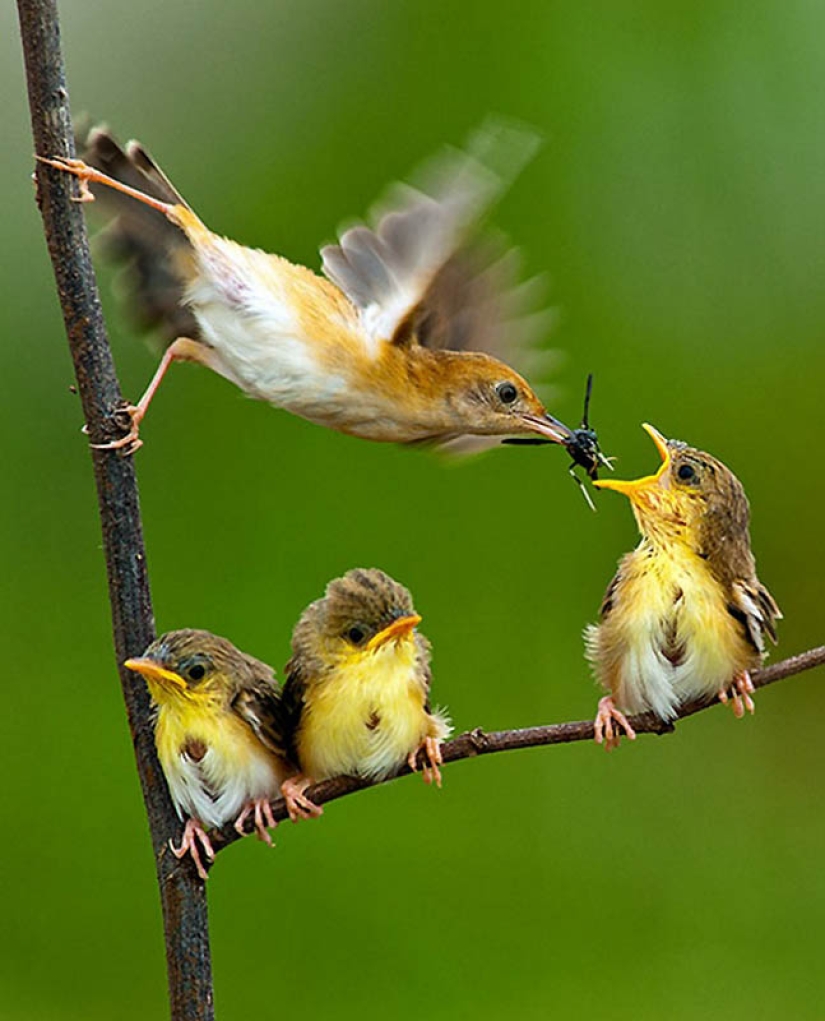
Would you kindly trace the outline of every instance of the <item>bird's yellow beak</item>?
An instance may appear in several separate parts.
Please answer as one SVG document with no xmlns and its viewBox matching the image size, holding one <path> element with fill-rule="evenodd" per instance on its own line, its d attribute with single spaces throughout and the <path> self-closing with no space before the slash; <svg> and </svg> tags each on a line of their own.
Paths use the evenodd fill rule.
<svg viewBox="0 0 825 1021">
<path fill-rule="evenodd" d="M 671 462 L 671 456 L 667 439 L 651 425 L 643 422 L 643 429 L 651 436 L 662 459 L 662 463 L 655 474 L 642 477 L 636 480 L 626 481 L 612 479 L 596 480 L 592 483 L 598 488 L 613 490 L 624 494 L 633 501 L 642 493 L 656 486 L 667 489 L 668 481 L 667 473 Z"/>
<path fill-rule="evenodd" d="M 185 680 L 178 674 L 161 667 L 158 663 L 149 658 L 136 658 L 125 660 L 124 666 L 142 675 L 153 689 L 155 685 L 160 689 L 166 691 L 185 691 L 187 687 Z"/>
<path fill-rule="evenodd" d="M 387 627 L 373 636 L 364 648 L 369 651 L 373 651 L 379 648 L 392 639 L 396 639 L 410 634 L 421 621 L 421 617 L 416 614 L 410 614 L 396 619 Z"/>
</svg>

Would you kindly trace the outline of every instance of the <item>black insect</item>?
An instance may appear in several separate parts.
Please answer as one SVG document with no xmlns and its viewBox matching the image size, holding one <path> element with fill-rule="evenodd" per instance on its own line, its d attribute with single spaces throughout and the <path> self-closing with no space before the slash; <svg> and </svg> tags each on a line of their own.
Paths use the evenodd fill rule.
<svg viewBox="0 0 825 1021">
<path fill-rule="evenodd" d="M 571 439 L 564 444 L 573 461 L 571 471 L 577 466 L 583 467 L 587 475 L 594 480 L 598 478 L 598 470 L 600 466 L 613 470 L 611 460 L 604 455 L 600 448 L 596 431 L 589 425 L 589 408 L 594 374 L 590 373 L 587 379 L 583 416 L 581 426 L 572 432 Z"/>
<path fill-rule="evenodd" d="M 595 511 L 595 507 L 582 481 L 574 471 L 577 466 L 582 467 L 589 478 L 595 481 L 598 477 L 598 467 L 605 467 L 612 471 L 612 459 L 605 456 L 600 449 L 597 433 L 589 424 L 589 408 L 594 374 L 590 373 L 587 378 L 583 417 L 580 427 L 572 432 L 571 439 L 564 444 L 573 461 L 568 472 L 579 486 L 588 505 Z"/>
<path fill-rule="evenodd" d="M 574 430 L 569 430 L 569 437 L 562 444 L 571 456 L 572 462 L 569 470 L 572 477 L 580 487 L 590 508 L 596 510 L 582 481 L 575 472 L 575 467 L 582 467 L 589 478 L 594 480 L 598 479 L 598 468 L 603 467 L 613 471 L 612 459 L 605 456 L 600 448 L 596 431 L 589 424 L 589 407 L 594 374 L 590 373 L 587 378 L 583 417 L 580 427 Z M 502 440 L 504 444 L 521 445 L 544 445 L 551 441 L 539 438 L 513 437 Z"/>
</svg>

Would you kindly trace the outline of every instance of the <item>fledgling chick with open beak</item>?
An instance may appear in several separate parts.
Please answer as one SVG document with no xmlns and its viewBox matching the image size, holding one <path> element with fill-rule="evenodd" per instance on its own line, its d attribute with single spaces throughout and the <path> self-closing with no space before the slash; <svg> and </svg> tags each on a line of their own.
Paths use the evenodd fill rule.
<svg viewBox="0 0 825 1021">
<path fill-rule="evenodd" d="M 111 252 L 130 263 L 129 285 L 144 324 L 159 327 L 171 342 L 142 400 L 130 409 L 131 432 L 107 446 L 132 451 L 139 447 L 138 427 L 171 361 L 194 361 L 213 369 L 251 396 L 343 433 L 375 441 L 471 446 L 470 438 L 534 437 L 577 447 L 574 432 L 550 415 L 524 378 L 506 364 L 538 317 L 525 306 L 530 288 L 516 285 L 514 251 L 492 261 L 470 245 L 472 231 L 536 149 L 536 134 L 519 126 L 495 123 L 476 133 L 465 152 L 449 151 L 425 167 L 420 188 L 396 186 L 374 227 L 354 226 L 321 252 L 325 279 L 279 256 L 245 247 L 215 234 L 204 225 L 141 146 L 134 141 L 123 150 L 105 127 L 93 129 L 82 147 L 84 160 L 38 159 L 79 178 L 82 200 L 92 200 L 89 184 L 106 185 L 100 196 L 114 218 L 108 229 Z"/>
<path fill-rule="evenodd" d="M 283 752 L 279 753 L 271 725 L 264 741 L 259 734 L 261 719 L 275 719 L 280 692 L 272 668 L 238 650 L 232 643 L 205 630 L 184 629 L 163 634 L 148 647 L 142 657 L 127 660 L 125 665 L 145 678 L 156 710 L 154 742 L 178 816 L 186 822 L 181 846 L 169 845 L 179 859 L 189 852 L 202 879 L 208 878 L 199 849 L 211 860 L 215 855 L 206 829 L 221 826 L 233 819 L 241 835 L 245 819 L 252 813 L 259 838 L 272 845 L 268 829 L 275 826 L 269 802 L 278 796 L 281 783 L 293 772 Z"/>
<path fill-rule="evenodd" d="M 585 630 L 587 653 L 598 679 L 610 693 L 599 702 L 595 739 L 610 748 L 618 744 L 622 730 L 632 739 L 636 736 L 624 714 L 651 710 L 664 720 L 673 719 L 681 705 L 704 695 L 731 702 L 737 718 L 754 709 L 749 671 L 759 666 L 766 655 L 764 635 L 776 642 L 775 622 L 782 617 L 776 602 L 758 579 L 750 544 L 749 505 L 741 483 L 726 466 L 711 455 L 674 440 L 666 440 L 655 428 L 644 424 L 663 461 L 657 473 L 634 481 L 602 480 L 593 484 L 628 496 L 642 536 L 641 545 L 623 558 L 602 602 L 600 623 Z"/>
<path fill-rule="evenodd" d="M 293 655 L 286 668 L 287 677 L 280 706 L 291 759 L 300 767 L 300 775 L 285 780 L 281 787 L 292 820 L 306 816 L 312 805 L 303 793 L 310 784 L 341 774 L 380 780 L 406 762 L 415 770 L 417 753 L 423 749 L 425 760 L 423 775 L 426 782 L 441 785 L 441 743 L 452 732 L 448 717 L 430 706 L 430 642 L 415 629 L 420 621 L 408 590 L 378 569 L 355 569 L 328 584 L 325 596 L 305 609 L 293 632 Z"/>
</svg>

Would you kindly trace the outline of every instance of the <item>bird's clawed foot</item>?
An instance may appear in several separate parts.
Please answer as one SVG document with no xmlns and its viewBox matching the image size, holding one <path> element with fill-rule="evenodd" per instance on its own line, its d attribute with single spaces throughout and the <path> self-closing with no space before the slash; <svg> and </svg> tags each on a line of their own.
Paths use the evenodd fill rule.
<svg viewBox="0 0 825 1021">
<path fill-rule="evenodd" d="M 89 188 L 89 183 L 99 183 L 130 196 L 174 220 L 176 207 L 168 203 L 162 202 L 113 178 L 99 170 L 90 166 L 80 159 L 64 157 L 45 157 L 36 155 L 35 159 L 39 162 L 75 176 L 79 185 L 79 193 L 73 201 L 84 203 L 96 200 Z"/>
<path fill-rule="evenodd" d="M 115 450 L 120 451 L 123 457 L 132 455 L 143 446 L 143 442 L 139 437 L 139 426 L 145 414 L 146 409 L 140 405 L 126 404 L 118 409 L 116 416 L 118 423 L 130 429 L 125 435 L 115 440 L 102 444 L 91 443 L 90 448 L 98 450 Z M 82 431 L 86 434 L 89 430 L 85 425 Z"/>
<path fill-rule="evenodd" d="M 176 847 L 170 838 L 169 846 L 173 854 L 181 860 L 188 852 L 192 858 L 199 876 L 204 881 L 208 879 L 208 874 L 201 860 L 198 842 L 200 842 L 206 857 L 210 862 L 214 861 L 215 853 L 207 834 L 198 820 L 191 818 L 186 823 L 180 847 Z"/>
<path fill-rule="evenodd" d="M 604 744 L 607 751 L 619 746 L 622 729 L 629 740 L 635 740 L 636 734 L 625 715 L 616 707 L 612 697 L 606 696 L 599 700 L 597 714 L 594 723 L 594 738 L 597 744 Z"/>
<path fill-rule="evenodd" d="M 95 202 L 95 197 L 91 192 L 88 185 L 90 181 L 99 180 L 102 175 L 80 159 L 64 157 L 51 158 L 36 156 L 35 158 L 40 162 L 73 175 L 77 178 L 79 186 L 79 194 L 72 200 L 81 203 Z"/>
<path fill-rule="evenodd" d="M 265 798 L 259 798 L 246 803 L 234 824 L 234 828 L 241 836 L 245 836 L 244 823 L 250 814 L 254 813 L 255 830 L 259 839 L 271 847 L 274 845 L 268 829 L 276 829 L 277 823 L 274 818 L 269 800 Z"/>
<path fill-rule="evenodd" d="M 755 704 L 751 696 L 756 691 L 748 672 L 744 670 L 735 675 L 729 688 L 720 690 L 718 694 L 719 701 L 726 705 L 730 701 L 734 714 L 738 718 L 743 718 L 746 710 L 752 714 L 755 712 Z"/>
<path fill-rule="evenodd" d="M 281 785 L 280 790 L 285 802 L 289 816 L 292 822 L 297 822 L 301 819 L 307 820 L 321 816 L 323 812 L 323 807 L 317 805 L 307 798 L 304 792 L 313 783 L 312 779 L 301 774 L 297 774 L 285 780 Z"/>
<path fill-rule="evenodd" d="M 423 780 L 428 784 L 435 783 L 440 789 L 442 785 L 442 775 L 439 767 L 444 763 L 441 752 L 441 743 L 437 738 L 427 737 L 419 747 L 409 754 L 407 761 L 410 768 L 413 772 L 417 772 L 417 761 L 418 751 L 424 750 L 424 761 L 422 769 Z"/>
</svg>

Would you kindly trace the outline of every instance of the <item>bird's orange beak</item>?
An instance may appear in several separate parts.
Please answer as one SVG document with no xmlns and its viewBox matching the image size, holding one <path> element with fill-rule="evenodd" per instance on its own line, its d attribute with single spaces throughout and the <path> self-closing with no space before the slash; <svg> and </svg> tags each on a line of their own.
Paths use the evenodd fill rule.
<svg viewBox="0 0 825 1021">
<path fill-rule="evenodd" d="M 365 648 L 370 651 L 376 650 L 392 639 L 397 639 L 410 634 L 421 621 L 421 617 L 416 614 L 410 614 L 396 619 L 387 627 L 373 636 L 367 644 Z"/>
<path fill-rule="evenodd" d="M 543 415 L 523 414 L 518 417 L 527 428 L 552 442 L 563 444 L 569 442 L 572 436 L 571 430 L 561 422 L 545 412 Z"/>
<path fill-rule="evenodd" d="M 149 684 L 151 689 L 155 684 L 160 690 L 171 691 L 187 690 L 186 681 L 179 675 L 162 667 L 156 662 L 149 658 L 133 658 L 125 661 L 124 666 L 142 675 Z"/>
<path fill-rule="evenodd" d="M 613 490 L 622 493 L 634 502 L 643 493 L 648 491 L 653 487 L 667 488 L 669 479 L 668 472 L 671 461 L 671 456 L 667 439 L 651 425 L 643 422 L 643 429 L 651 436 L 662 459 L 662 463 L 655 474 L 642 477 L 636 480 L 626 481 L 612 479 L 596 480 L 592 483 L 598 488 Z"/>
</svg>

